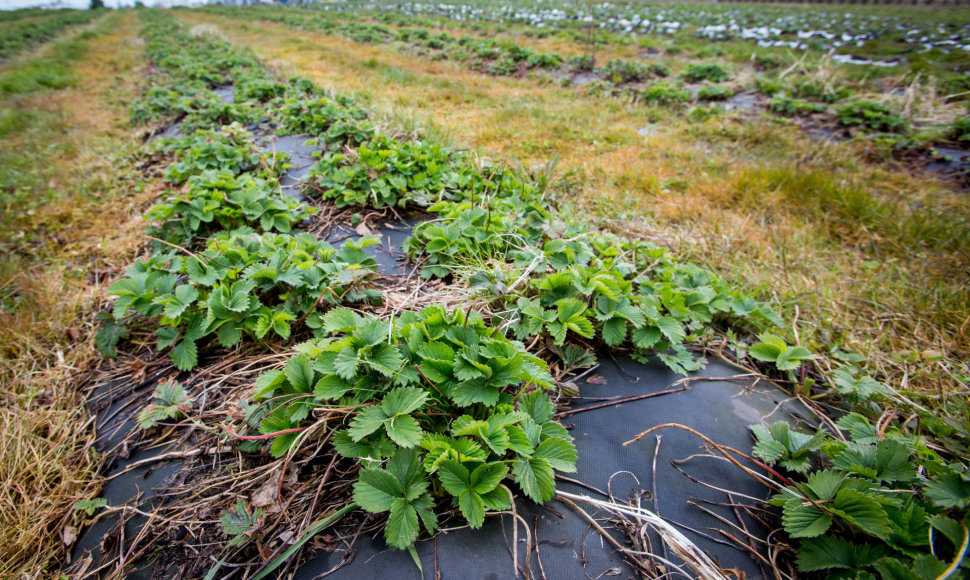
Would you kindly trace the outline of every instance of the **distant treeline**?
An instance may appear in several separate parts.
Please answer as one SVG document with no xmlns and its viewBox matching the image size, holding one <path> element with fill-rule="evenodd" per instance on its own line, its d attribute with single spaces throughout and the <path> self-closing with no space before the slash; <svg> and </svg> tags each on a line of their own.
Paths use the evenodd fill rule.
<svg viewBox="0 0 970 580">
<path fill-rule="evenodd" d="M 737 2 L 752 3 L 797 4 L 838 4 L 861 5 L 897 5 L 938 7 L 943 6 L 970 6 L 970 0 L 715 0 L 715 3 L 733 3 Z"/>
</svg>

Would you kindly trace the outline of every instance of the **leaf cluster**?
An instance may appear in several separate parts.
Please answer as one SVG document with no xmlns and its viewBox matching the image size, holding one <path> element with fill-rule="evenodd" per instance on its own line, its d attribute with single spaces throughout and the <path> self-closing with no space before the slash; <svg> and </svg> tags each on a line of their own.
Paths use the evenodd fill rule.
<svg viewBox="0 0 970 580">
<path fill-rule="evenodd" d="M 200 237 L 205 237 L 219 230 L 234 230 L 246 226 L 265 232 L 290 232 L 295 224 L 315 214 L 317 210 L 280 191 L 277 184 L 245 174 L 235 177 L 232 171 L 210 169 L 190 176 L 185 191 L 178 193 L 173 192 L 170 197 L 152 207 L 146 214 L 146 219 L 154 222 L 149 231 L 150 235 L 178 245 L 190 246 Z"/>
<path fill-rule="evenodd" d="M 903 133 L 908 130 L 908 124 L 898 113 L 882 103 L 874 101 L 856 100 L 840 106 L 836 107 L 836 118 L 843 126 L 856 127 L 868 131 L 882 132 Z"/>
<path fill-rule="evenodd" d="M 285 340 L 291 335 L 291 322 L 313 311 L 318 303 L 377 299 L 378 295 L 360 286 L 374 275 L 377 264 L 362 248 L 377 241 L 373 237 L 347 243 L 338 251 L 308 235 L 260 234 L 240 230 L 211 236 L 204 252 L 187 257 L 173 252 L 156 254 L 131 266 L 124 277 L 109 288 L 108 294 L 116 297 L 113 316 L 118 323 L 135 315 L 156 320 L 159 326 L 156 332 L 159 349 L 171 348 L 170 353 L 178 369 L 188 370 L 197 366 L 197 341 L 214 334 L 223 347 L 233 347 L 245 334 L 259 341 L 273 334 Z"/>
<path fill-rule="evenodd" d="M 945 462 L 916 437 L 903 433 L 896 426 L 880 431 L 861 415 L 852 412 L 835 423 L 848 437 L 837 437 L 820 430 L 813 434 L 799 433 L 780 421 L 767 428 L 760 425 L 751 426 L 757 441 L 754 450 L 757 457 L 797 474 L 796 483 L 784 488 L 768 502 L 782 509 L 782 524 L 790 536 L 799 540 L 798 567 L 803 572 L 843 570 L 854 578 L 934 579 L 961 563 L 970 521 L 970 481 L 965 464 Z"/>
<path fill-rule="evenodd" d="M 387 207 L 430 206 L 444 195 L 450 183 L 451 159 L 448 153 L 439 146 L 421 141 L 400 141 L 381 134 L 372 139 L 360 144 L 352 154 L 340 152 L 328 152 L 310 169 L 311 185 L 305 190 L 309 195 L 318 192 L 323 199 L 332 200 L 338 207 L 365 206 L 377 208 Z"/>
<path fill-rule="evenodd" d="M 499 486 L 508 478 L 535 502 L 547 502 L 554 494 L 554 470 L 573 471 L 577 453 L 565 429 L 553 420 L 554 406 L 543 390 L 552 387 L 547 365 L 484 323 L 480 316 L 435 306 L 387 322 L 339 308 L 317 317 L 318 338 L 300 346 L 301 354 L 291 359 L 283 369 L 270 371 L 258 379 L 254 399 L 263 401 L 258 414 L 260 432 L 276 435 L 270 449 L 275 457 L 290 452 L 299 438 L 295 431 L 314 409 L 338 409 L 346 411 L 345 427 L 332 435 L 338 453 L 368 462 L 355 485 L 355 502 L 373 513 L 389 512 L 385 535 L 389 545 L 403 549 L 413 544 L 419 532 L 419 520 L 429 533 L 437 529 L 436 503 L 445 501 L 455 504 L 472 527 L 482 526 L 486 510 L 501 510 L 509 508 L 509 491 Z"/>
<path fill-rule="evenodd" d="M 412 259 L 423 258 L 420 274 L 423 278 L 446 277 L 455 270 L 465 267 L 482 267 L 493 261 L 505 262 L 518 250 L 526 249 L 542 237 L 544 227 L 550 219 L 548 212 L 538 203 L 517 203 L 504 199 L 492 201 L 486 209 L 469 201 L 459 202 L 440 202 L 427 209 L 432 212 L 437 212 L 438 216 L 435 220 L 419 224 L 405 243 L 404 250 Z"/>
</svg>

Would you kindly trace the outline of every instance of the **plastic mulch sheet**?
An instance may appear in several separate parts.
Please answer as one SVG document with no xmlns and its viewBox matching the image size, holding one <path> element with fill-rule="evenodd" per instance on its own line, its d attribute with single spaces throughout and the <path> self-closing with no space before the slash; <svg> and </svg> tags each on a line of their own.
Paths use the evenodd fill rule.
<svg viewBox="0 0 970 580">
<path fill-rule="evenodd" d="M 770 414 L 779 419 L 795 407 L 781 391 L 720 380 L 683 380 L 658 363 L 646 365 L 623 359 L 616 362 L 604 360 L 592 376 L 596 384 L 580 382 L 580 397 L 572 411 L 608 403 L 610 398 L 659 393 L 689 384 L 689 389 L 563 416 L 562 420 L 574 437 L 579 457 L 574 479 L 612 495 L 621 503 L 639 497 L 639 504 L 676 524 L 723 568 L 736 569 L 751 577 L 768 577 L 756 558 L 731 545 L 732 541 L 716 530 L 722 529 L 744 542 L 744 536 L 734 525 L 764 539 L 767 532 L 746 516 L 740 521 L 726 494 L 703 485 L 708 484 L 735 492 L 734 501 L 751 505 L 755 501 L 742 499 L 740 494 L 765 499 L 768 490 L 729 462 L 708 454 L 703 440 L 675 427 L 661 430 L 625 447 L 624 443 L 652 426 L 675 422 L 691 427 L 723 445 L 750 453 L 752 442 L 748 426 Z M 635 570 L 625 563 L 623 555 L 591 528 L 587 520 L 570 507 L 556 500 L 544 508 L 527 501 L 519 501 L 517 511 L 531 528 L 532 556 L 528 570 L 537 578 L 636 578 Z M 488 517 L 481 530 L 460 529 L 417 544 L 426 578 L 433 578 L 435 569 L 445 578 L 499 579 L 513 577 L 513 528 L 511 516 Z M 359 537 L 352 545 L 332 553 L 320 553 L 301 568 L 296 578 L 309 580 L 337 566 L 352 553 L 353 559 L 326 578 L 422 578 L 409 553 L 388 548 L 379 537 Z M 722 363 L 713 362 L 691 377 L 733 377 L 738 371 Z M 557 489 L 605 500 L 599 493 L 572 483 L 557 482 Z M 521 522 L 518 533 L 519 569 L 525 569 L 526 541 Z M 651 539 L 655 554 L 679 564 L 656 536 Z M 603 519 L 603 524 L 624 545 L 626 538 Z M 609 516 L 579 504 L 590 516 Z M 721 516 L 724 522 L 703 511 L 703 507 Z M 671 463 L 696 456 L 676 466 Z"/>
</svg>

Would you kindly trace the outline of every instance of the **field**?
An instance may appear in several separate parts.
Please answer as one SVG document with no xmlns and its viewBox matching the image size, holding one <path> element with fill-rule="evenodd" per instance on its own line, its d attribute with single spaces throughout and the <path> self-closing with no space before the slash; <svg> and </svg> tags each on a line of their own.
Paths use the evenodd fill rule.
<svg viewBox="0 0 970 580">
<path fill-rule="evenodd" d="M 257 577 L 297 572 L 308 559 L 370 534 L 427 576 L 432 533 L 485 526 L 508 515 L 514 534 L 507 574 L 544 577 L 539 527 L 519 513 L 533 502 L 586 517 L 626 563 L 620 575 L 737 577 L 705 532 L 687 533 L 625 497 L 588 498 L 584 441 L 571 419 L 588 408 L 657 404 L 649 396 L 702 396 L 698 383 L 717 379 L 750 396 L 766 385 L 785 400 L 741 433 L 741 443 L 718 440 L 714 418 L 687 415 L 631 427 L 638 442 L 651 427 L 687 438 L 762 490 L 706 528 L 766 577 L 965 578 L 970 512 L 970 9 L 843 5 L 572 3 L 480 0 L 461 3 L 363 2 L 125 10 L 0 12 L 0 377 L 2 577 L 122 577 L 147 564 L 164 577 Z M 661 373 L 660 391 L 611 400 L 595 391 L 613 363 L 622 374 Z M 141 498 L 119 495 L 118 487 L 137 485 Z"/>
</svg>

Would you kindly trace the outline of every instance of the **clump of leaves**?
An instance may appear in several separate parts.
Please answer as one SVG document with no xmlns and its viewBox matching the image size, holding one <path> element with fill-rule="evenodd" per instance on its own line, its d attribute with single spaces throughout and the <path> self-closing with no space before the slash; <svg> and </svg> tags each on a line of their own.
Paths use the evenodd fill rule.
<svg viewBox="0 0 970 580">
<path fill-rule="evenodd" d="M 650 77 L 651 71 L 648 66 L 640 62 L 620 59 L 616 59 L 608 62 L 602 67 L 601 72 L 613 83 L 617 84 L 643 81 Z"/>
<path fill-rule="evenodd" d="M 814 359 L 814 354 L 804 347 L 787 345 L 784 340 L 777 336 L 770 334 L 764 334 L 759 337 L 762 342 L 752 345 L 748 352 L 754 358 L 758 360 L 773 363 L 778 370 L 789 371 L 799 368 L 804 360 Z"/>
<path fill-rule="evenodd" d="M 772 111 L 786 117 L 805 116 L 824 112 L 826 108 L 825 105 L 789 96 L 790 95 L 781 94 L 771 98 L 768 102 L 768 108 Z"/>
<path fill-rule="evenodd" d="M 843 86 L 824 81 L 817 78 L 796 78 L 785 87 L 788 92 L 792 97 L 804 99 L 808 99 L 820 101 L 827 103 L 833 103 L 845 99 L 851 95 L 851 90 Z"/>
<path fill-rule="evenodd" d="M 908 125 L 897 112 L 890 109 L 887 105 L 873 101 L 853 101 L 844 105 L 836 107 L 836 115 L 839 122 L 844 126 L 855 127 L 868 131 L 885 132 L 903 132 L 908 129 Z"/>
<path fill-rule="evenodd" d="M 887 398 L 892 394 L 887 386 L 866 374 L 852 364 L 836 369 L 828 377 L 832 390 L 852 402 L 859 403 L 879 398 Z"/>
<path fill-rule="evenodd" d="M 709 85 L 705 85 L 698 90 L 695 97 L 700 101 L 721 101 L 729 99 L 734 93 L 732 89 L 725 87 Z"/>
<path fill-rule="evenodd" d="M 243 499 L 238 499 L 233 509 L 221 511 L 220 524 L 224 533 L 231 537 L 228 547 L 240 545 L 251 539 L 259 527 L 263 514 L 263 510 L 258 508 L 250 512 Z"/>
<path fill-rule="evenodd" d="M 311 169 L 309 174 L 311 181 L 306 190 L 308 194 L 318 193 L 325 199 L 333 200 L 338 207 L 363 206 L 380 207 L 414 205 L 426 207 L 438 200 L 448 185 L 451 156 L 440 147 L 420 141 L 400 141 L 381 135 L 374 139 L 360 144 L 353 155 L 329 151 Z"/>
<path fill-rule="evenodd" d="M 342 121 L 359 121 L 367 118 L 367 112 L 359 107 L 348 97 L 340 96 L 335 98 L 321 97 L 311 99 L 303 98 L 291 98 L 286 100 L 279 109 L 278 113 L 280 121 L 280 134 L 304 134 L 314 136 L 318 136 L 326 132 L 336 123 Z"/>
<path fill-rule="evenodd" d="M 949 138 L 955 141 L 962 142 L 970 142 L 970 117 L 966 117 L 964 118 L 956 119 L 952 124 L 949 133 Z"/>
<path fill-rule="evenodd" d="M 703 64 L 698 64 L 689 64 L 681 74 L 681 78 L 690 83 L 695 83 L 703 81 L 707 81 L 717 83 L 725 81 L 731 77 L 728 71 L 719 65 L 711 63 Z"/>
<path fill-rule="evenodd" d="M 191 410 L 192 405 L 182 385 L 175 381 L 167 381 L 158 385 L 155 390 L 153 401 L 139 412 L 137 419 L 140 428 L 147 429 L 157 426 L 161 422 L 184 416 Z"/>
<path fill-rule="evenodd" d="M 777 463 L 789 470 L 803 473 L 809 470 L 811 466 L 811 459 L 809 454 L 820 449 L 825 439 L 824 433 L 819 431 L 812 435 L 807 435 L 791 429 L 788 423 L 780 421 L 771 425 L 770 430 L 760 425 L 751 425 L 751 429 L 756 438 L 756 443 L 753 449 L 754 455 L 770 463 Z"/>
<path fill-rule="evenodd" d="M 646 65 L 650 73 L 657 77 L 664 78 L 669 77 L 672 73 L 671 69 L 668 66 L 661 62 L 653 62 Z"/>
<path fill-rule="evenodd" d="M 248 140 L 252 137 L 248 132 L 237 130 L 223 132 L 199 131 L 189 136 L 178 139 L 169 149 L 179 155 L 179 160 L 168 167 L 165 173 L 166 179 L 177 186 L 185 183 L 190 177 L 208 170 L 222 170 L 234 176 L 260 168 L 261 157 Z"/>
<path fill-rule="evenodd" d="M 755 91 L 760 94 L 766 95 L 770 97 L 785 93 L 785 85 L 780 81 L 760 75 L 755 77 L 754 81 L 755 87 Z"/>
<path fill-rule="evenodd" d="M 702 366 L 686 349 L 691 334 L 709 327 L 717 318 L 744 321 L 756 327 L 761 324 L 778 324 L 778 317 L 771 310 L 729 289 L 716 277 L 698 268 L 670 262 L 662 249 L 645 243 L 618 242 L 609 236 L 591 235 L 581 243 L 552 240 L 546 244 L 548 267 L 559 271 L 533 279 L 509 313 L 511 330 L 521 339 L 543 334 L 551 338 L 553 345 L 562 345 L 572 341 L 582 344 L 592 338 L 614 348 L 629 348 L 633 357 L 642 361 L 654 354 L 675 372 L 685 374 Z M 528 255 L 522 255 L 519 265 L 527 263 Z"/>
<path fill-rule="evenodd" d="M 756 437 L 755 455 L 796 474 L 796 482 L 784 487 L 769 503 L 782 508 L 782 523 L 790 536 L 799 540 L 797 564 L 801 572 L 827 571 L 835 575 L 841 571 L 892 578 L 939 578 L 955 572 L 963 565 L 967 548 L 970 496 L 970 481 L 965 464 L 947 464 L 918 438 L 901 432 L 898 425 L 887 424 L 878 429 L 859 414 L 849 413 L 835 424 L 850 437 L 840 439 L 822 431 L 810 435 L 798 433 L 781 421 L 767 429 L 759 425 L 751 427 Z M 925 471 L 919 474 L 913 461 L 919 461 Z"/>
<path fill-rule="evenodd" d="M 503 482 L 510 480 L 535 502 L 546 502 L 554 495 L 554 470 L 573 471 L 577 454 L 565 429 L 553 420 L 554 406 L 544 391 L 553 383 L 545 363 L 485 324 L 479 315 L 433 307 L 388 321 L 362 316 L 342 308 L 315 317 L 318 338 L 300 346 L 300 353 L 281 370 L 271 371 L 259 378 L 254 398 L 262 403 L 257 413 L 260 432 L 276 435 L 270 449 L 276 457 L 292 451 L 299 427 L 314 408 L 350 409 L 348 427 L 332 434 L 338 453 L 368 461 L 354 486 L 354 499 L 362 508 L 375 513 L 390 512 L 384 535 L 389 545 L 404 549 L 412 545 L 419 532 L 419 521 L 429 533 L 437 529 L 436 500 L 443 497 L 455 504 L 472 527 L 481 527 L 486 511 L 508 509 L 510 496 Z"/>
<path fill-rule="evenodd" d="M 220 102 L 218 96 L 208 90 L 203 83 L 189 82 L 177 86 L 169 87 L 157 86 L 149 88 L 144 94 L 132 103 L 130 114 L 131 122 L 136 125 L 158 122 L 167 118 L 188 114 Z"/>
<path fill-rule="evenodd" d="M 418 225 L 404 244 L 404 250 L 413 259 L 423 258 L 420 275 L 425 278 L 446 276 L 456 269 L 464 267 L 480 267 L 494 260 L 505 262 L 515 249 L 529 246 L 543 234 L 539 226 L 548 220 L 548 213 L 537 203 L 505 201 L 493 201 L 487 210 L 470 202 L 441 202 L 430 207 L 429 211 L 439 212 L 437 219 Z"/>
<path fill-rule="evenodd" d="M 554 69 L 562 65 L 563 60 L 560 55 L 553 53 L 532 53 L 526 60 L 526 66 L 530 68 L 535 68 Z"/>
<path fill-rule="evenodd" d="M 494 61 L 488 68 L 488 72 L 493 75 L 500 76 L 506 76 L 514 74 L 518 71 L 518 63 L 511 55 L 506 55 Z"/>
<path fill-rule="evenodd" d="M 266 103 L 276 98 L 280 98 L 285 96 L 287 91 L 287 86 L 264 74 L 251 74 L 249 75 L 243 75 L 236 80 L 234 87 L 234 95 L 235 99 L 240 101 L 249 100 Z"/>
<path fill-rule="evenodd" d="M 265 232 L 274 231 L 289 232 L 295 224 L 314 214 L 317 210 L 280 191 L 274 183 L 244 175 L 236 177 L 228 170 L 208 170 L 189 178 L 186 190 L 181 193 L 176 193 L 164 201 L 153 206 L 145 217 L 155 223 L 148 233 L 169 242 L 189 247 L 197 238 L 221 230 L 234 230 L 244 226 L 250 226 Z"/>
<path fill-rule="evenodd" d="M 655 82 L 642 89 L 635 91 L 634 96 L 637 101 L 643 102 L 648 104 L 665 105 L 671 105 L 679 103 L 684 103 L 690 101 L 690 93 L 682 87 L 670 84 L 666 82 Z"/>
<path fill-rule="evenodd" d="M 190 370 L 198 364 L 197 341 L 215 334 L 223 347 L 234 347 L 245 334 L 260 341 L 273 334 L 286 341 L 291 335 L 291 323 L 313 311 L 319 302 L 334 303 L 379 299 L 379 293 L 361 286 L 374 275 L 378 265 L 362 248 L 377 243 L 374 237 L 346 243 L 339 251 L 307 234 L 255 234 L 250 231 L 241 230 L 211 236 L 204 252 L 187 257 L 172 252 L 154 255 L 147 260 L 136 262 L 126 271 L 126 277 L 111 286 L 107 294 L 115 296 L 114 317 L 117 323 L 134 316 L 158 320 L 158 349 L 169 349 L 174 363 L 180 370 Z"/>
<path fill-rule="evenodd" d="M 592 72 L 595 68 L 596 63 L 595 58 L 591 55 L 578 55 L 569 58 L 566 62 L 566 64 L 570 71 L 578 73 L 585 72 Z"/>
<path fill-rule="evenodd" d="M 89 517 L 93 516 L 96 511 L 107 506 L 108 502 L 107 499 L 101 498 L 94 498 L 96 499 L 84 500 L 80 500 L 74 503 L 71 509 L 75 510 L 82 511 Z"/>
</svg>

